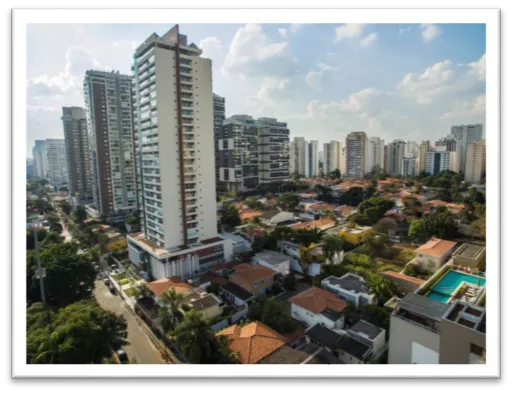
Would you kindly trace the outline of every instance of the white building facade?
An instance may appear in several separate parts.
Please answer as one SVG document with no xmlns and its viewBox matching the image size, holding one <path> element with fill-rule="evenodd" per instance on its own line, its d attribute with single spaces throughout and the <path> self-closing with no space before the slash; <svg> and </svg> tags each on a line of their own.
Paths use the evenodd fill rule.
<svg viewBox="0 0 512 393">
<path fill-rule="evenodd" d="M 373 170 L 379 172 L 384 170 L 384 151 L 385 141 L 382 139 L 377 137 L 373 137 L 369 139 L 369 152 L 370 160 L 369 164 L 371 172 Z"/>
<path fill-rule="evenodd" d="M 455 136 L 460 142 L 460 146 L 458 167 L 462 171 L 464 171 L 466 167 L 466 163 L 467 151 L 468 147 L 471 143 L 482 139 L 483 133 L 483 124 L 472 124 L 470 125 L 462 125 L 452 126 L 451 130 L 451 134 Z"/>
<path fill-rule="evenodd" d="M 51 184 L 55 186 L 62 186 L 68 184 L 68 175 L 65 140 L 61 139 L 46 139 L 46 148 L 48 168 L 48 177 Z"/>
<path fill-rule="evenodd" d="M 353 177 L 362 178 L 366 173 L 370 172 L 370 151 L 368 145 L 368 138 L 365 132 L 352 132 L 346 137 L 345 152 L 345 172 L 348 177 Z"/>
<path fill-rule="evenodd" d="M 301 176 L 306 176 L 306 167 L 307 143 L 303 137 L 295 137 L 290 143 L 290 174 L 293 174 Z"/>
<path fill-rule="evenodd" d="M 318 141 L 311 141 L 307 143 L 307 172 L 306 177 L 317 177 L 319 174 L 319 164 L 318 145 Z"/>
<path fill-rule="evenodd" d="M 480 184 L 486 169 L 486 140 L 480 140 L 472 143 L 468 146 L 467 151 L 465 174 L 465 181 L 472 184 Z"/>
</svg>

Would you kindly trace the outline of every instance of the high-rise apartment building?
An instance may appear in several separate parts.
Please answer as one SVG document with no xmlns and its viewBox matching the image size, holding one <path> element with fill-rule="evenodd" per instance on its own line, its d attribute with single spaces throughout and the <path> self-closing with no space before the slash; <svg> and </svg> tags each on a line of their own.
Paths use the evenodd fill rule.
<svg viewBox="0 0 512 393">
<path fill-rule="evenodd" d="M 303 137 L 294 137 L 290 144 L 290 174 L 293 174 L 302 176 L 306 176 L 306 163 L 307 147 L 307 143 Z"/>
<path fill-rule="evenodd" d="M 80 107 L 62 107 L 63 113 L 62 117 L 65 142 L 68 174 L 68 186 L 70 195 L 74 198 L 74 204 L 86 204 L 92 202 L 92 178 L 88 136 L 87 131 L 86 111 Z"/>
<path fill-rule="evenodd" d="M 468 146 L 467 151 L 465 174 L 465 181 L 472 184 L 480 184 L 486 169 L 486 140 L 479 140 L 474 142 L 473 142 Z"/>
<path fill-rule="evenodd" d="M 435 142 L 435 148 L 441 147 L 445 147 L 446 149 L 444 150 L 449 151 L 457 151 L 458 144 L 459 145 L 461 145 L 461 142 L 458 143 L 458 140 L 455 135 L 451 134 L 445 137 L 440 139 Z"/>
<path fill-rule="evenodd" d="M 418 173 L 425 171 L 426 163 L 426 157 L 428 152 L 431 151 L 431 147 L 429 139 L 425 141 L 424 142 L 423 140 L 418 149 Z"/>
<path fill-rule="evenodd" d="M 306 172 L 307 172 L 306 176 L 311 177 L 315 177 L 319 175 L 319 162 L 318 141 L 310 141 L 307 145 L 307 168 Z"/>
<path fill-rule="evenodd" d="M 67 161 L 65 139 L 46 139 L 46 147 L 48 167 L 48 178 L 51 184 L 55 186 L 60 186 L 67 185 L 69 180 Z"/>
<path fill-rule="evenodd" d="M 445 170 L 455 171 L 456 167 L 458 166 L 457 153 L 455 152 L 446 151 L 444 147 L 438 147 L 437 151 L 427 152 L 426 156 L 425 171 L 427 173 L 430 175 L 434 175 Z"/>
<path fill-rule="evenodd" d="M 340 165 L 339 161 L 340 157 L 340 154 L 342 147 L 341 143 L 337 141 L 332 141 L 329 143 L 325 143 L 323 146 L 323 152 L 324 164 L 323 166 L 324 174 L 327 175 L 334 171 L 336 169 L 340 170 Z"/>
<path fill-rule="evenodd" d="M 369 139 L 369 153 L 370 159 L 369 165 L 371 171 L 379 172 L 384 170 L 384 151 L 385 143 L 383 139 L 377 137 L 373 137 Z"/>
<path fill-rule="evenodd" d="M 415 157 L 419 156 L 418 155 L 418 151 L 419 147 L 416 141 L 407 141 L 405 142 L 404 153 L 404 157 L 408 157 L 412 154 Z"/>
<path fill-rule="evenodd" d="M 414 177 L 418 175 L 418 162 L 417 157 L 413 157 L 413 153 L 409 153 L 409 156 L 402 159 L 401 169 L 401 173 L 399 174 L 405 178 L 409 178 Z"/>
<path fill-rule="evenodd" d="M 345 159 L 346 161 L 345 170 L 347 177 L 357 177 L 361 178 L 370 171 L 370 154 L 368 146 L 368 139 L 365 132 L 352 132 L 346 137 L 345 150 Z"/>
<path fill-rule="evenodd" d="M 42 140 L 36 140 L 33 149 L 32 149 L 34 169 L 34 174 L 36 178 L 45 178 L 47 175 L 47 169 L 48 171 L 47 162 L 46 145 L 46 141 Z"/>
<path fill-rule="evenodd" d="M 255 121 L 259 128 L 258 135 L 259 161 L 259 184 L 284 182 L 289 181 L 289 167 L 290 163 L 289 142 L 289 136 L 290 132 L 288 128 L 287 123 L 279 122 L 274 118 L 259 118 Z"/>
<path fill-rule="evenodd" d="M 133 96 L 136 164 L 139 199 L 143 232 L 128 236 L 129 257 L 132 262 L 155 279 L 179 275 L 182 279 L 193 277 L 215 264 L 232 257 L 232 243 L 218 236 L 216 212 L 214 138 L 212 76 L 212 60 L 201 57 L 201 50 L 193 43 L 188 44 L 186 36 L 179 33 L 177 25 L 162 36 L 153 33 L 136 49 L 134 55 L 132 92 Z"/>
<path fill-rule="evenodd" d="M 386 154 L 386 172 L 391 175 L 396 176 L 401 174 L 402 161 L 405 156 L 405 142 L 401 140 L 396 140 L 387 145 Z"/>
<path fill-rule="evenodd" d="M 452 126 L 451 130 L 451 134 L 455 136 L 456 139 L 460 141 L 459 159 L 458 168 L 460 168 L 460 171 L 464 171 L 466 167 L 466 163 L 467 149 L 470 144 L 475 141 L 481 140 L 483 135 L 483 124 L 474 124 L 472 125 L 464 125 Z"/>
<path fill-rule="evenodd" d="M 104 216 L 122 218 L 128 216 L 137 210 L 137 204 L 133 134 L 131 91 L 132 77 L 118 72 L 87 71 L 84 80 L 84 91 L 90 142 L 93 201 L 97 210 Z"/>
<path fill-rule="evenodd" d="M 226 191 L 222 186 L 222 184 L 219 180 L 220 157 L 219 152 L 219 144 L 218 142 L 221 136 L 223 123 L 225 119 L 225 98 L 213 93 L 213 111 L 214 133 L 214 141 L 215 163 L 215 170 L 216 190 L 218 194 L 222 193 Z"/>
</svg>

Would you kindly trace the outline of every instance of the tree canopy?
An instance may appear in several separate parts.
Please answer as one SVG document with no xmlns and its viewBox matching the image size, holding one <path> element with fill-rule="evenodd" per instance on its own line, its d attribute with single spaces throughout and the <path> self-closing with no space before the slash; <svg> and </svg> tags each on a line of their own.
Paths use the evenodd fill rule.
<svg viewBox="0 0 512 393">
<path fill-rule="evenodd" d="M 427 215 L 420 219 L 412 221 L 409 228 L 409 236 L 421 241 L 425 241 L 432 236 L 444 239 L 454 239 L 458 234 L 458 227 L 453 214 L 444 206 L 439 206 L 436 211 Z"/>
<path fill-rule="evenodd" d="M 298 206 L 299 202 L 299 196 L 295 193 L 288 193 L 281 195 L 278 199 L 277 203 L 277 207 L 278 207 L 285 211 L 292 211 Z"/>
<path fill-rule="evenodd" d="M 127 344 L 127 325 L 124 318 L 101 308 L 94 300 L 84 300 L 67 306 L 58 310 L 46 310 L 41 303 L 36 303 L 27 308 L 27 364 L 99 364 L 106 358 L 112 356 L 112 352 L 117 350 Z"/>
<path fill-rule="evenodd" d="M 239 216 L 237 208 L 233 205 L 229 205 L 225 207 L 224 207 L 221 212 L 221 221 L 222 225 L 237 226 L 241 224 L 241 220 Z"/>
<path fill-rule="evenodd" d="M 360 225 L 372 225 L 377 223 L 384 215 L 384 214 L 394 206 L 394 202 L 392 200 L 384 198 L 380 196 L 375 196 L 361 202 L 358 208 L 360 213 L 355 215 L 351 217 L 351 221 L 356 223 Z"/>
</svg>

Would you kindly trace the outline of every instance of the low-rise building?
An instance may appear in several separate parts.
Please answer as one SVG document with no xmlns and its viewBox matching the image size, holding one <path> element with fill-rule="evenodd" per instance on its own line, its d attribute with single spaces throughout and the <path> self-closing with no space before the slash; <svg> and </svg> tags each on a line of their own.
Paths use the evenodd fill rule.
<svg viewBox="0 0 512 393">
<path fill-rule="evenodd" d="M 306 229 L 310 230 L 313 229 L 317 229 L 321 231 L 332 228 L 336 225 L 336 221 L 328 218 L 324 218 L 322 219 L 321 219 L 310 221 L 295 224 L 291 226 L 291 229 L 295 230 L 302 229 Z"/>
<path fill-rule="evenodd" d="M 259 217 L 262 224 L 270 226 L 277 226 L 282 222 L 289 221 L 293 221 L 294 217 L 294 213 L 278 210 L 271 210 L 267 211 L 260 216 Z"/>
<path fill-rule="evenodd" d="M 258 265 L 264 266 L 278 273 L 285 275 L 289 274 L 290 270 L 291 257 L 287 255 L 273 251 L 265 250 L 254 255 L 252 259 L 253 264 Z"/>
<path fill-rule="evenodd" d="M 385 271 L 380 273 L 381 275 L 393 282 L 397 287 L 400 292 L 405 293 L 414 292 L 425 283 L 425 280 L 420 279 L 415 277 L 408 276 L 408 275 L 392 271 Z"/>
<path fill-rule="evenodd" d="M 372 229 L 372 227 L 366 226 L 361 226 L 363 227 L 345 228 L 338 233 L 338 235 L 346 240 L 351 243 L 356 245 L 360 244 L 365 240 L 367 235 Z"/>
<path fill-rule="evenodd" d="M 274 280 L 275 271 L 264 266 L 255 266 L 245 263 L 235 266 L 229 276 L 229 281 L 243 288 L 252 294 L 259 294 L 263 295 L 268 289 L 272 287 Z"/>
<path fill-rule="evenodd" d="M 368 286 L 363 278 L 357 275 L 350 273 L 348 273 L 341 277 L 330 276 L 322 280 L 322 287 L 332 292 L 339 298 L 352 303 L 357 307 L 373 303 L 375 298 L 375 294 L 370 294 Z"/>
<path fill-rule="evenodd" d="M 295 319 L 301 322 L 308 327 L 320 324 L 331 329 L 335 328 L 340 329 L 344 327 L 344 316 L 341 312 L 349 305 L 344 301 L 339 299 L 332 293 L 317 287 L 311 287 L 289 299 L 291 305 L 291 316 Z"/>
<path fill-rule="evenodd" d="M 255 294 L 249 292 L 243 288 L 231 282 L 227 282 L 219 287 L 219 294 L 221 298 L 235 304 L 237 306 L 242 306 L 255 298 Z"/>
<path fill-rule="evenodd" d="M 184 313 L 193 309 L 197 311 L 201 315 L 203 319 L 207 320 L 216 318 L 222 314 L 222 310 L 221 306 L 222 302 L 218 297 L 199 288 L 195 288 L 187 293 L 185 295 L 180 303 L 181 308 Z"/>
<path fill-rule="evenodd" d="M 456 242 L 435 238 L 433 238 L 415 250 L 417 254 L 415 260 L 418 267 L 423 271 L 434 272 L 440 269 L 448 260 L 457 244 Z"/>
<path fill-rule="evenodd" d="M 326 203 L 315 203 L 317 204 L 310 205 L 308 209 L 308 213 L 315 215 L 325 215 L 331 212 L 335 209 L 333 205 Z"/>
<path fill-rule="evenodd" d="M 242 253 L 251 251 L 252 247 L 250 242 L 241 236 L 235 234 L 224 232 L 223 231 L 222 236 L 223 238 L 231 240 L 232 243 L 233 255 L 238 255 Z"/>
<path fill-rule="evenodd" d="M 465 243 L 461 246 L 452 254 L 453 262 L 455 265 L 459 265 L 471 268 L 471 269 L 476 270 L 480 268 L 485 262 L 486 248 L 478 245 Z"/>
</svg>

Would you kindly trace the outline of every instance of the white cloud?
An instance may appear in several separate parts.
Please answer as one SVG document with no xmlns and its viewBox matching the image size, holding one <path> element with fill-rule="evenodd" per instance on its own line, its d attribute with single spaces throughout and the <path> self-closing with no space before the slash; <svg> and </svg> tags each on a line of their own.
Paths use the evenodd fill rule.
<svg viewBox="0 0 512 393">
<path fill-rule="evenodd" d="M 481 116 L 485 116 L 486 106 L 486 94 L 478 95 L 474 100 L 466 101 L 455 101 L 452 110 L 445 112 L 438 116 L 438 119 L 457 119 L 471 117 L 480 115 Z"/>
<path fill-rule="evenodd" d="M 333 71 L 338 69 L 338 67 L 329 65 L 323 63 L 319 63 L 317 66 L 319 69 L 319 71 L 311 71 L 307 74 L 306 78 L 306 82 L 307 82 L 309 86 L 315 89 L 320 90 L 320 87 L 324 73 L 328 71 Z"/>
<path fill-rule="evenodd" d="M 407 28 L 399 28 L 398 30 L 398 34 L 401 35 L 405 34 L 406 33 L 410 32 L 411 28 L 409 27 L 405 27 Z"/>
<path fill-rule="evenodd" d="M 217 37 L 213 36 L 212 37 L 208 37 L 200 41 L 198 47 L 203 51 L 202 56 L 208 58 L 212 59 L 214 64 L 221 64 L 221 60 L 223 51 L 223 47 L 220 41 Z"/>
<path fill-rule="evenodd" d="M 279 28 L 278 31 L 281 36 L 281 37 L 286 38 L 287 38 L 288 34 L 288 30 L 285 28 Z"/>
<path fill-rule="evenodd" d="M 486 54 L 483 54 L 481 58 L 476 62 L 471 63 L 469 64 L 469 68 L 470 68 L 468 72 L 470 75 L 476 75 L 479 80 L 485 80 L 486 76 Z"/>
<path fill-rule="evenodd" d="M 422 38 L 424 42 L 429 42 L 433 40 L 438 37 L 441 33 L 442 32 L 440 28 L 437 25 L 433 24 L 421 24 L 420 26 Z"/>
<path fill-rule="evenodd" d="M 360 42 L 360 44 L 362 47 L 366 47 L 370 46 L 372 42 L 376 41 L 378 37 L 378 34 L 374 32 L 375 33 L 372 33 L 363 38 Z"/>
<path fill-rule="evenodd" d="M 248 24 L 243 27 L 239 28 L 234 37 L 230 45 L 222 67 L 223 74 L 237 74 L 243 76 L 277 76 L 284 77 L 292 74 L 294 70 L 294 59 L 286 53 L 288 46 L 287 42 L 279 42 L 275 43 L 269 42 L 269 38 L 263 31 L 261 25 L 257 24 Z"/>
<path fill-rule="evenodd" d="M 346 24 L 336 27 L 335 32 L 335 42 L 346 38 L 354 38 L 362 36 L 365 28 L 365 24 Z"/>
</svg>

